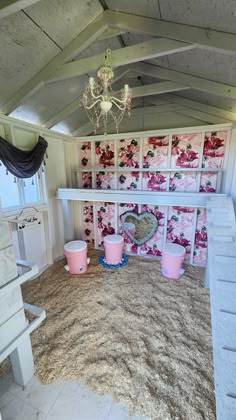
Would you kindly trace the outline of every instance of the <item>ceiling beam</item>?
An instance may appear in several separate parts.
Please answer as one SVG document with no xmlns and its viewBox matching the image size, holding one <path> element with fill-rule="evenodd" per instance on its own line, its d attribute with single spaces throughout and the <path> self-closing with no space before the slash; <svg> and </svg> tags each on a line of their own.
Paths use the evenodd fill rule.
<svg viewBox="0 0 236 420">
<path fill-rule="evenodd" d="M 206 28 L 199 27 L 156 19 L 129 14 L 110 10 L 106 10 L 104 13 L 109 27 L 115 28 L 124 31 L 148 34 L 152 36 L 159 36 L 191 43 L 206 49 L 216 49 L 226 51 L 234 55 L 236 54 L 236 34 L 217 31 Z"/>
<path fill-rule="evenodd" d="M 206 104 L 193 100 L 178 96 L 178 95 L 171 94 L 167 94 L 166 96 L 165 94 L 165 99 L 173 103 L 178 104 L 193 110 L 202 111 L 208 114 L 210 114 L 223 119 L 227 120 L 227 122 L 232 122 L 236 121 L 236 113 L 223 109 L 210 105 Z M 151 102 L 155 104 L 155 101 L 151 100 Z"/>
<path fill-rule="evenodd" d="M 194 44 L 189 44 L 163 38 L 159 38 L 122 48 L 113 51 L 111 57 L 111 63 L 113 67 L 125 65 L 166 55 L 195 48 Z M 52 74 L 49 76 L 47 81 L 53 82 L 59 80 L 75 77 L 85 74 L 90 73 L 102 65 L 102 55 L 99 54 L 94 56 L 71 62 L 63 65 Z"/>
<path fill-rule="evenodd" d="M 207 123 L 214 124 L 220 124 L 229 123 L 230 121 L 226 119 L 216 116 L 206 113 L 205 112 L 192 109 L 185 107 L 184 109 L 180 110 L 177 111 L 177 113 L 185 116 L 192 117 L 197 119 L 206 121 Z"/>
<path fill-rule="evenodd" d="M 60 111 L 47 121 L 43 124 L 43 127 L 48 128 L 50 128 L 54 126 L 59 122 L 63 120 L 74 112 L 79 108 L 81 107 L 82 99 L 82 95 L 79 97 Z M 129 67 L 123 66 L 121 68 L 117 69 L 116 70 L 113 81 L 115 82 L 127 75 L 130 71 Z"/>
<path fill-rule="evenodd" d="M 97 41 L 99 41 L 109 39 L 113 37 L 114 37 L 124 34 L 124 31 L 118 29 L 112 28 L 108 28 L 103 34 L 98 37 Z"/>
<path fill-rule="evenodd" d="M 192 88 L 201 91 L 210 93 L 216 95 L 222 96 L 227 98 L 236 99 L 236 87 L 229 85 L 223 83 L 217 82 L 193 75 L 157 66 L 144 63 L 137 63 L 135 67 L 136 71 L 142 74 L 148 75 L 155 78 L 159 78 L 173 81 L 177 83 L 181 83 L 187 85 Z"/>
<path fill-rule="evenodd" d="M 189 89 L 189 86 L 169 81 L 164 81 L 166 82 L 160 82 L 153 84 L 146 85 L 132 88 L 132 97 L 134 98 L 147 96 L 165 93 L 168 92 L 183 90 Z"/>
<path fill-rule="evenodd" d="M 28 97 L 34 93 L 41 87 L 44 85 L 50 74 L 67 61 L 72 59 L 81 52 L 85 49 L 101 35 L 107 29 L 107 25 L 105 21 L 104 21 L 103 13 L 90 24 L 72 41 L 59 53 L 40 71 L 22 87 L 1 107 L 1 112 L 5 114 L 9 114 L 27 97 Z"/>
<path fill-rule="evenodd" d="M 19 11 L 32 5 L 38 2 L 40 0 L 1 0 L 0 5 L 0 19 L 8 16 Z"/>
</svg>

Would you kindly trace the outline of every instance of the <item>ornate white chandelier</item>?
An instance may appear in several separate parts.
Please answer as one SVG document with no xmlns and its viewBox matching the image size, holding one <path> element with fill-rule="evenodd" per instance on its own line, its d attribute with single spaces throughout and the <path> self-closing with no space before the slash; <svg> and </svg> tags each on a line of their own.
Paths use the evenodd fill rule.
<svg viewBox="0 0 236 420">
<path fill-rule="evenodd" d="M 115 124 L 117 133 L 118 131 L 118 127 L 126 111 L 130 117 L 130 113 L 132 92 L 127 83 L 124 88 L 116 92 L 112 90 L 112 82 L 114 75 L 112 68 L 108 61 L 108 57 L 111 53 L 111 49 L 107 49 L 105 53 L 103 64 L 97 71 L 98 81 L 96 84 L 93 77 L 89 77 L 89 82 L 86 87 L 82 102 L 89 119 L 94 127 L 94 133 L 101 124 L 101 120 L 103 121 L 104 129 L 104 134 L 107 134 L 108 117 L 111 116 Z"/>
</svg>

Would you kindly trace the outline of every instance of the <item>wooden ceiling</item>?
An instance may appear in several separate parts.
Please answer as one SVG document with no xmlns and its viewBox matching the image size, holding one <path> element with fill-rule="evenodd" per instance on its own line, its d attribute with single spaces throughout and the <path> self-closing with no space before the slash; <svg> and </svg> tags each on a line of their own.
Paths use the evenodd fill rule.
<svg viewBox="0 0 236 420">
<path fill-rule="evenodd" d="M 102 62 L 104 50 L 108 47 L 112 49 L 111 61 L 115 72 L 115 82 L 113 87 L 119 89 L 127 80 L 133 90 L 133 103 L 132 118 L 124 120 L 120 131 L 133 131 L 143 129 L 162 128 L 231 122 L 236 120 L 236 1 L 229 0 L 123 0 L 2 0 L 0 6 L 1 29 L 0 46 L 0 109 L 3 114 L 10 115 L 54 130 L 71 134 L 75 136 L 91 134 L 93 130 L 81 105 L 81 96 L 89 76 L 94 74 Z M 115 128 L 111 123 L 109 132 L 114 132 Z"/>
</svg>

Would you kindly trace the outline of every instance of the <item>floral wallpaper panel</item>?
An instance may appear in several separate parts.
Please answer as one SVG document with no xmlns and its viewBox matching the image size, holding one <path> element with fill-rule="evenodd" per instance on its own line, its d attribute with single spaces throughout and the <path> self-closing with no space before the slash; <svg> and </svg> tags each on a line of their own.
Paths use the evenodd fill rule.
<svg viewBox="0 0 236 420">
<path fill-rule="evenodd" d="M 207 256 L 207 230 L 206 225 L 207 221 L 206 210 L 207 209 L 201 208 L 197 210 L 197 221 L 195 234 L 194 253 L 193 258 L 193 262 L 196 264 L 204 265 L 206 264 Z"/>
<path fill-rule="evenodd" d="M 172 172 L 170 178 L 169 187 L 169 191 L 184 192 L 197 192 L 197 173 L 195 172 Z"/>
<path fill-rule="evenodd" d="M 186 251 L 186 255 L 185 260 L 189 262 L 191 251 L 191 244 L 193 224 L 194 214 L 194 208 L 175 206 L 169 208 L 168 212 L 167 229 L 167 242 L 177 243 L 185 247 Z"/>
<path fill-rule="evenodd" d="M 134 172 L 119 172 L 118 175 L 118 189 L 123 190 L 140 190 L 140 173 L 136 171 L 132 171 Z"/>
<path fill-rule="evenodd" d="M 156 136 L 152 137 L 148 137 L 143 139 L 143 159 L 142 157 L 143 164 L 143 168 L 167 168 L 168 164 L 167 165 L 168 159 L 168 155 L 169 137 L 167 136 Z"/>
<path fill-rule="evenodd" d="M 91 189 L 92 187 L 92 172 L 84 172 L 80 173 L 80 182 L 81 188 L 87 188 Z"/>
<path fill-rule="evenodd" d="M 199 165 L 199 156 L 201 149 L 201 133 L 193 134 L 174 135 L 172 136 L 171 159 L 171 168 L 197 168 Z"/>
<path fill-rule="evenodd" d="M 115 162 L 114 161 L 114 141 L 112 140 L 104 140 L 102 141 L 96 141 L 95 144 L 95 163 L 96 167 L 100 168 L 104 168 L 112 166 L 114 166 Z"/>
<path fill-rule="evenodd" d="M 145 244 L 141 245 L 141 249 L 140 251 L 141 255 L 161 256 L 162 253 L 164 228 L 165 212 L 165 208 L 164 206 L 160 206 L 148 205 L 144 204 L 142 207 L 142 212 L 149 212 L 153 213 L 156 217 L 158 222 L 158 226 L 157 230 L 152 238 L 148 241 Z"/>
<path fill-rule="evenodd" d="M 143 176 L 142 181 L 143 185 L 142 189 L 144 190 L 157 191 L 166 191 L 167 187 L 167 180 L 166 173 L 156 172 L 145 172 L 147 171 L 143 172 Z"/>
<path fill-rule="evenodd" d="M 132 241 L 124 231 L 123 232 L 121 221 L 121 215 L 128 211 L 133 211 L 136 213 L 138 213 L 138 206 L 137 204 L 129 203 L 120 203 L 119 206 L 118 215 L 119 213 L 119 220 L 118 224 L 119 234 L 121 234 L 124 238 L 125 245 L 124 249 L 126 253 L 127 252 L 137 254 L 138 248 L 138 246 L 132 242 Z"/>
<path fill-rule="evenodd" d="M 82 169 L 86 169 L 86 168 L 90 169 L 91 167 L 91 143 L 89 140 L 88 142 L 84 142 L 80 144 L 79 151 L 79 156 L 80 166 Z"/>
<path fill-rule="evenodd" d="M 82 239 L 87 242 L 89 246 L 94 247 L 94 229 L 93 210 L 93 204 L 92 206 L 90 202 L 82 202 L 82 206 L 83 224 Z"/>
<path fill-rule="evenodd" d="M 205 133 L 204 142 L 203 154 L 202 167 L 205 168 L 218 168 L 223 167 L 223 163 L 225 150 L 225 143 L 227 134 L 226 130 L 221 132 L 209 132 Z M 201 176 L 200 188 L 200 192 L 216 192 L 217 177 L 217 173 L 211 172 L 204 172 Z"/>
<path fill-rule="evenodd" d="M 97 202 L 96 204 L 97 220 L 97 241 L 98 247 L 103 247 L 103 240 L 106 235 L 117 233 L 115 231 L 115 204 L 113 203 L 101 203 Z"/>
<path fill-rule="evenodd" d="M 115 176 L 114 172 L 105 172 L 101 171 L 96 173 L 96 188 L 99 189 L 116 189 L 115 180 Z"/>
<path fill-rule="evenodd" d="M 135 138 L 131 139 L 120 139 L 118 143 L 118 167 L 123 168 L 123 167 L 130 168 L 139 168 L 140 150 L 140 140 Z"/>
</svg>

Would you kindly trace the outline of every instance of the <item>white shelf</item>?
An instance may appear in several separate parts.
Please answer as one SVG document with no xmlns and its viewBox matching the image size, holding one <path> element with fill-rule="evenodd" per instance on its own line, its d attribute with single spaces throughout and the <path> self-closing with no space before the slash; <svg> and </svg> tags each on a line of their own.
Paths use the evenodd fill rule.
<svg viewBox="0 0 236 420">
<path fill-rule="evenodd" d="M 148 168 L 122 167 L 108 167 L 104 168 L 95 168 L 79 169 L 75 169 L 72 171 L 73 173 L 94 172 L 214 172 L 212 173 L 219 172 L 223 172 L 223 168 L 197 168 L 162 168 L 158 167 L 154 168 Z"/>
</svg>

